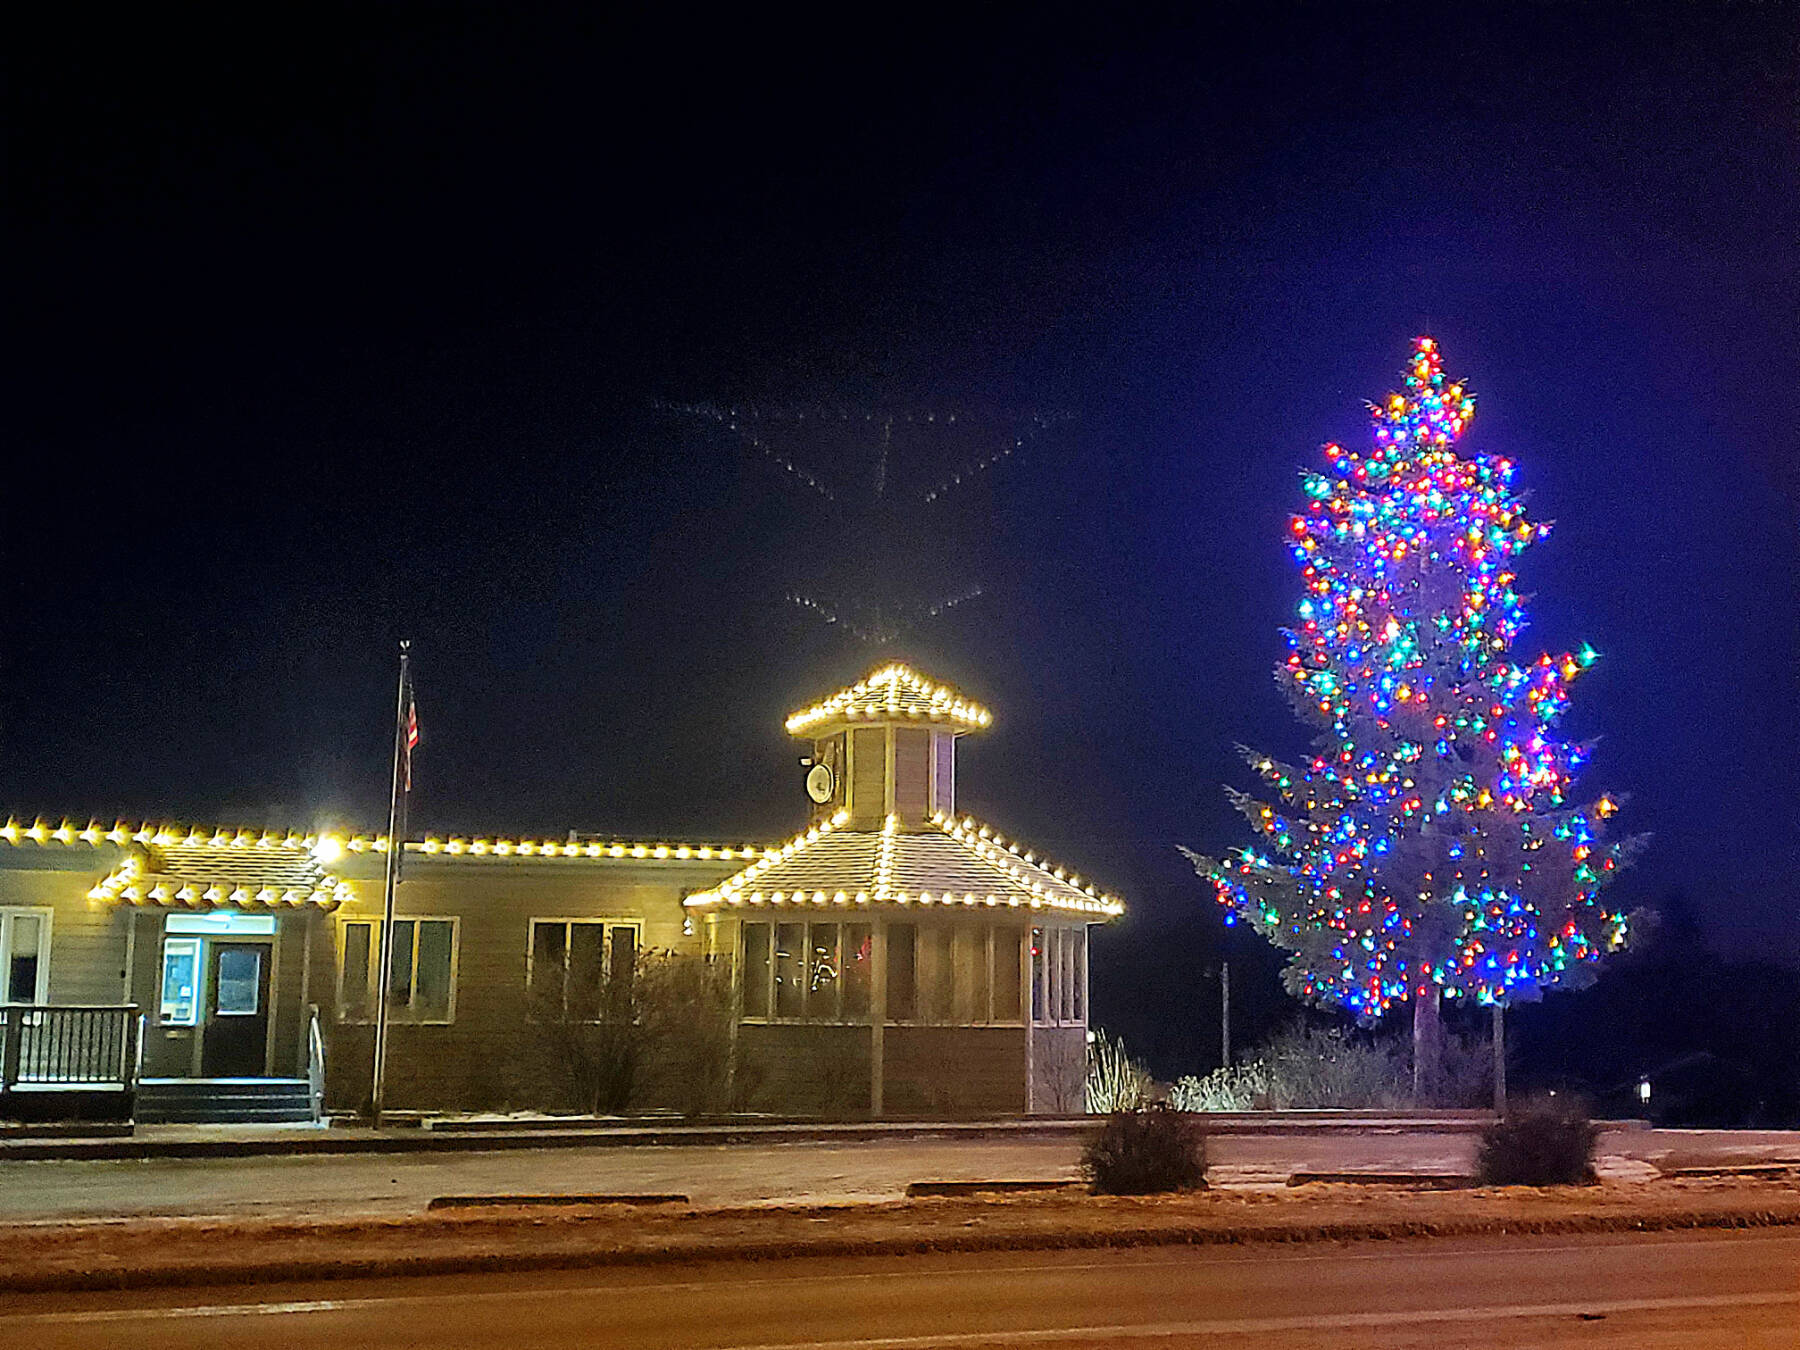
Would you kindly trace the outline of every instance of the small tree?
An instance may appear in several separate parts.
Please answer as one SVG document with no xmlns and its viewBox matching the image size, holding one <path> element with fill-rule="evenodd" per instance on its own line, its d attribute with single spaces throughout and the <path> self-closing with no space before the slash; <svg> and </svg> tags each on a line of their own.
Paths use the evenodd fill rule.
<svg viewBox="0 0 1800 1350">
<path fill-rule="evenodd" d="M 729 969 L 698 955 L 656 951 L 639 961 L 634 1000 L 641 1030 L 639 1077 L 640 1093 L 690 1116 L 721 1113 L 729 1107 L 732 1085 L 734 1010 Z"/>
<path fill-rule="evenodd" d="M 567 999 L 562 979 L 538 978 L 532 987 L 528 1012 L 535 1039 L 566 1104 L 599 1115 L 620 1114 L 629 1108 L 634 1094 L 644 1037 L 635 1009 L 636 961 L 616 969 L 610 965 L 599 978 L 599 987 L 593 999 Z"/>
<path fill-rule="evenodd" d="M 1432 1099 L 1440 1048 L 1439 995 L 1500 1004 L 1589 981 L 1598 958 L 1626 943 L 1627 916 L 1603 903 L 1602 892 L 1642 841 L 1603 842 L 1612 797 L 1577 806 L 1568 796 L 1588 748 L 1556 740 L 1551 729 L 1568 704 L 1570 684 L 1596 659 L 1591 649 L 1516 665 L 1507 653 L 1527 622 L 1515 571 L 1517 555 L 1549 529 L 1527 518 L 1510 459 L 1456 452 L 1475 407 L 1464 385 L 1446 380 L 1434 340 L 1419 338 L 1402 390 L 1373 406 L 1373 447 L 1361 453 L 1326 445 L 1326 471 L 1304 475 L 1305 507 L 1290 521 L 1289 544 L 1306 586 L 1276 679 L 1317 735 L 1313 756 L 1295 766 L 1246 750 L 1246 759 L 1272 791 L 1271 801 L 1231 794 L 1262 842 L 1224 860 L 1190 855 L 1228 912 L 1292 954 L 1284 977 L 1291 994 L 1373 1022 L 1397 1004 L 1414 1008 L 1414 1099 Z"/>
</svg>

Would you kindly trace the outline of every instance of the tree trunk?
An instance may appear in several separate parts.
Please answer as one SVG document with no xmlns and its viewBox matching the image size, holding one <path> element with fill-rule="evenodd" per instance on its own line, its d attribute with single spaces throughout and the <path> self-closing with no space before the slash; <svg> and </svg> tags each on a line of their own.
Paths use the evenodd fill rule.
<svg viewBox="0 0 1800 1350">
<path fill-rule="evenodd" d="M 1440 990 L 1434 985 L 1429 985 L 1415 992 L 1413 1031 L 1413 1104 L 1417 1109 L 1438 1105 L 1437 1099 L 1441 1060 L 1442 1033 L 1440 1015 Z"/>
</svg>

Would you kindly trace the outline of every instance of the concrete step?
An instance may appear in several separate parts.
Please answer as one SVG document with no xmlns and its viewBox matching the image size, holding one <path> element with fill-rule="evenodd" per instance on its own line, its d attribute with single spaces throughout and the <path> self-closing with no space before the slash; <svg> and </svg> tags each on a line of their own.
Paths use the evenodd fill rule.
<svg viewBox="0 0 1800 1350">
<path fill-rule="evenodd" d="M 296 1123 L 312 1121 L 312 1105 L 309 1086 L 304 1080 L 272 1079 L 237 1079 L 229 1080 L 152 1080 L 139 1083 L 134 1119 L 145 1124 L 255 1123 Z"/>
</svg>

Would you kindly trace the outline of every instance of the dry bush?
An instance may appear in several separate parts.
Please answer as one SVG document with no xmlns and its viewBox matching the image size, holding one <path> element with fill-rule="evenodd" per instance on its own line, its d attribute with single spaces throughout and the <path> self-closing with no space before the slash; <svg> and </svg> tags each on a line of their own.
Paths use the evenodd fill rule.
<svg viewBox="0 0 1800 1350">
<path fill-rule="evenodd" d="M 1478 1148 L 1478 1171 L 1482 1184 L 1539 1186 L 1581 1184 L 1594 1180 L 1593 1155 L 1598 1133 L 1584 1102 L 1565 1095 L 1530 1098 L 1515 1105 L 1505 1117 L 1484 1129 Z"/>
<path fill-rule="evenodd" d="M 1205 1141 L 1203 1132 L 1189 1115 L 1158 1103 L 1137 1109 L 1110 1114 L 1098 1133 L 1084 1145 L 1081 1164 L 1084 1176 L 1096 1193 L 1123 1195 L 1149 1194 L 1205 1187 Z"/>
</svg>

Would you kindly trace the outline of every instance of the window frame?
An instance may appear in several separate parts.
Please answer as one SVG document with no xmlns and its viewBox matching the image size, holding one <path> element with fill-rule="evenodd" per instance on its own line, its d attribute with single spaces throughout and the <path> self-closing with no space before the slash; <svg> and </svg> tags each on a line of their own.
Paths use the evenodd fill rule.
<svg viewBox="0 0 1800 1350">
<path fill-rule="evenodd" d="M 1034 924 L 1029 932 L 1042 934 L 1042 952 L 1034 951 L 1032 957 L 1031 987 L 1028 991 L 1031 1025 L 1041 1027 L 1084 1027 L 1087 1023 L 1088 987 L 1088 929 L 1086 925 Z"/>
<path fill-rule="evenodd" d="M 0 1005 L 9 1004 L 13 953 L 13 932 L 16 920 L 21 917 L 35 917 L 40 924 L 33 998 L 31 1004 L 14 1006 L 46 1006 L 48 1002 L 50 959 L 53 930 L 54 908 L 47 906 L 0 905 L 0 980 Z"/>
<path fill-rule="evenodd" d="M 875 994 L 872 967 L 866 996 L 869 1007 L 860 1015 L 846 1015 L 844 1007 L 848 981 L 844 950 L 852 928 L 867 928 L 871 946 L 871 964 L 876 923 L 872 916 L 820 919 L 771 916 L 745 919 L 738 924 L 735 968 L 739 975 L 738 1022 L 755 1025 L 829 1025 L 866 1027 L 872 1025 Z M 797 962 L 802 977 L 800 1013 L 796 1016 L 780 1014 L 776 978 L 780 967 L 777 937 L 779 926 L 799 924 L 803 932 Z M 768 933 L 764 1014 L 746 1014 L 743 992 L 748 970 L 748 932 L 753 925 L 761 925 Z M 836 974 L 829 984 L 829 1012 L 823 1016 L 814 1012 L 815 992 L 812 987 L 815 949 L 814 929 L 827 927 L 836 928 L 831 965 Z"/>
<path fill-rule="evenodd" d="M 617 929 L 632 930 L 634 959 L 640 961 L 645 950 L 643 943 L 643 920 L 636 918 L 585 915 L 581 916 L 532 916 L 526 921 L 525 986 L 528 1018 L 536 1013 L 533 1003 L 537 940 L 536 935 L 539 925 L 560 925 L 564 928 L 562 993 L 563 1015 L 567 1019 L 569 986 L 568 976 L 573 926 L 597 926 L 601 928 L 602 970 L 601 978 L 603 987 L 610 980 L 613 954 L 613 932 Z M 598 1025 L 608 1020 L 603 1014 L 579 1020 L 580 1025 Z M 597 1005 L 597 1014 L 605 1011 Z"/>
<path fill-rule="evenodd" d="M 413 923 L 414 927 L 408 983 L 412 998 L 399 1012 L 390 1002 L 387 1021 L 391 1025 L 443 1026 L 455 1023 L 460 979 L 460 916 L 432 914 L 394 915 L 394 923 Z M 337 974 L 336 989 L 338 1023 L 354 1025 L 374 1025 L 379 1007 L 381 974 L 384 961 L 380 939 L 383 919 L 358 916 L 341 920 L 338 926 Z M 451 928 L 446 1010 L 443 1017 L 420 1017 L 413 1012 L 418 990 L 419 925 L 426 923 L 448 923 Z M 347 1016 L 344 995 L 348 929 L 359 925 L 371 928 L 368 946 L 371 969 L 367 974 L 370 1008 L 365 1016 Z"/>
</svg>

